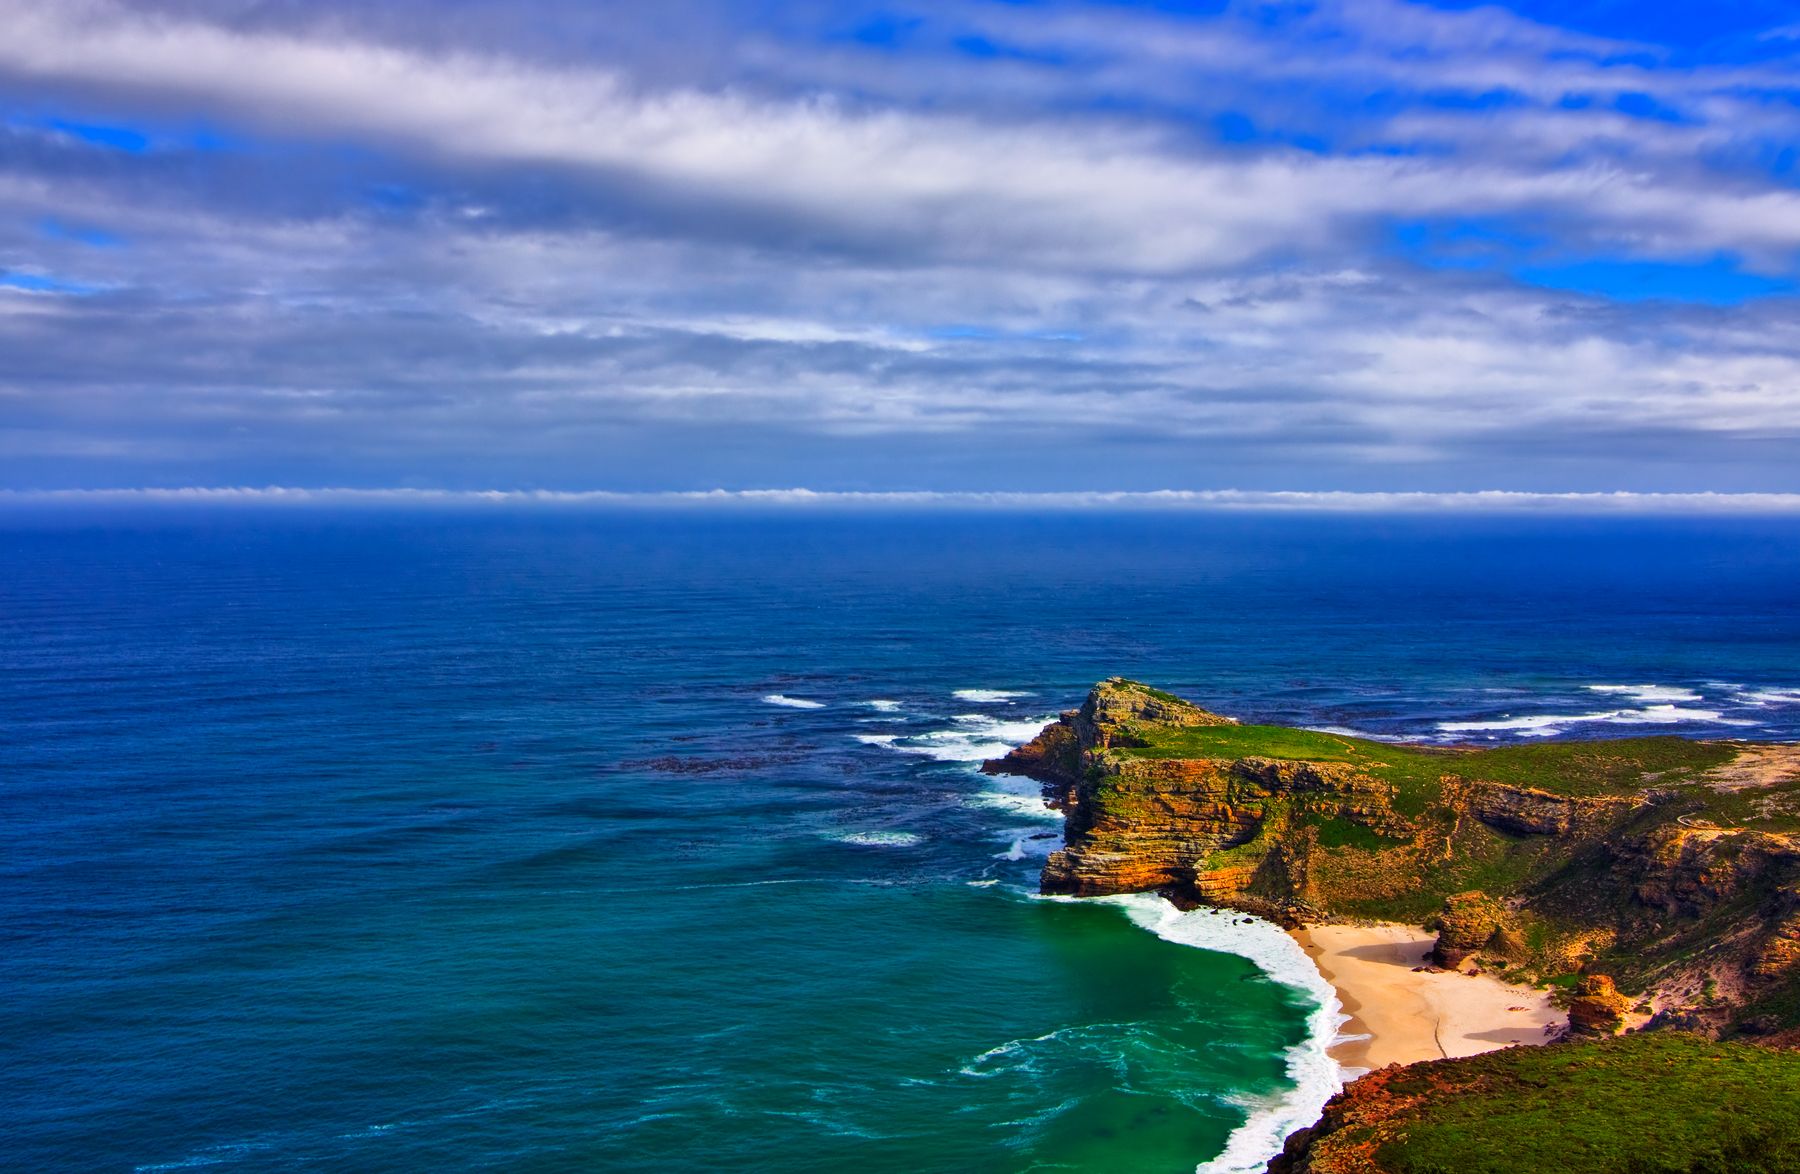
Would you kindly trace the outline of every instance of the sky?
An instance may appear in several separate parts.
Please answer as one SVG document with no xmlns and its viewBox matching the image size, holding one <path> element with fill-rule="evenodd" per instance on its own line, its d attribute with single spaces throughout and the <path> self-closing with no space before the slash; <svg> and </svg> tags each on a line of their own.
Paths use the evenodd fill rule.
<svg viewBox="0 0 1800 1174">
<path fill-rule="evenodd" d="M 829 492 L 1265 491 L 1788 494 L 1800 489 L 1800 5 L 1609 0 L 1220 2 L 1163 0 L 658 0 L 654 3 L 439 0 L 0 0 L 0 491 L 272 486 L 364 489 L 661 492 L 800 487 Z"/>
</svg>

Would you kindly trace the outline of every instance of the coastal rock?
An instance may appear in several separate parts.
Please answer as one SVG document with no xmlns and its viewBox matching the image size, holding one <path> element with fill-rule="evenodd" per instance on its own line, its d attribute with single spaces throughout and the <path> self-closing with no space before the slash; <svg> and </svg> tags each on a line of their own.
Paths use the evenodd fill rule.
<svg viewBox="0 0 1800 1174">
<path fill-rule="evenodd" d="M 1583 976 L 1574 988 L 1568 1009 L 1570 1030 L 1575 1035 L 1615 1035 L 1624 1025 L 1624 1015 L 1632 1008 L 1632 1001 L 1618 991 L 1611 977 L 1599 974 Z"/>
<path fill-rule="evenodd" d="M 1643 804 L 1645 800 L 1638 797 L 1575 797 L 1559 795 L 1544 790 L 1480 781 L 1456 780 L 1465 787 L 1470 813 L 1491 827 L 1516 834 L 1562 836 L 1591 833 L 1612 823 L 1622 815 Z"/>
<path fill-rule="evenodd" d="M 1341 917 L 1417 923 L 1436 908 L 1434 962 L 1457 969 L 1474 961 L 1528 983 L 1602 968 L 1661 1007 L 1702 1005 L 1723 1031 L 1740 1018 L 1774 1015 L 1783 1029 L 1800 1022 L 1800 1000 L 1781 993 L 1800 981 L 1800 833 L 1782 830 L 1800 799 L 1800 781 L 1778 778 L 1754 790 L 1716 787 L 1720 772 L 1749 756 L 1771 757 L 1770 747 L 1659 737 L 1485 748 L 1387 744 L 1330 732 L 1244 725 L 1144 685 L 1112 677 L 1027 744 L 982 768 L 1035 778 L 1065 818 L 1064 848 L 1049 856 L 1040 881 L 1044 891 L 1081 896 L 1155 890 L 1179 905 L 1234 908 L 1291 924 Z M 1610 1031 L 1613 1000 L 1594 990 L 1584 1013 L 1591 1028 Z"/>
<path fill-rule="evenodd" d="M 1435 965 L 1448 969 L 1459 969 L 1464 962 L 1487 949 L 1506 926 L 1506 915 L 1501 905 L 1483 892 L 1471 891 L 1453 895 L 1446 900 L 1444 908 L 1426 928 L 1436 928 L 1439 936 L 1429 957 Z"/>
<path fill-rule="evenodd" d="M 1653 830 L 1630 845 L 1626 863 L 1636 871 L 1634 894 L 1641 903 L 1672 913 L 1696 918 L 1749 894 L 1763 882 L 1781 883 L 1800 880 L 1800 839 L 1791 834 L 1768 833 L 1754 830 L 1678 823 Z"/>
</svg>

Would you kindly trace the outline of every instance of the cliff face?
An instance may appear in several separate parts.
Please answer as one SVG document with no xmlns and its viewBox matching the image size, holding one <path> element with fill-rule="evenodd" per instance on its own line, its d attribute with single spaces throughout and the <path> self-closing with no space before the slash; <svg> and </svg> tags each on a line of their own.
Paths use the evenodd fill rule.
<svg viewBox="0 0 1800 1174">
<path fill-rule="evenodd" d="M 1718 1029 L 1753 1020 L 1774 1031 L 1800 1022 L 1800 779 L 1762 770 L 1774 749 L 1660 738 L 1598 743 L 1555 743 L 1481 751 L 1392 745 L 1301 730 L 1247 726 L 1133 682 L 1113 678 L 1028 744 L 983 769 L 1038 778 L 1066 818 L 1065 848 L 1050 858 L 1041 877 L 1044 891 L 1080 895 L 1155 890 L 1180 904 L 1234 907 L 1290 924 L 1342 915 L 1428 923 L 1439 927 L 1438 964 L 1510 968 L 1533 980 L 1602 972 L 1682 1022 Z M 1739 762 L 1756 755 L 1759 785 L 1746 787 Z"/>
</svg>

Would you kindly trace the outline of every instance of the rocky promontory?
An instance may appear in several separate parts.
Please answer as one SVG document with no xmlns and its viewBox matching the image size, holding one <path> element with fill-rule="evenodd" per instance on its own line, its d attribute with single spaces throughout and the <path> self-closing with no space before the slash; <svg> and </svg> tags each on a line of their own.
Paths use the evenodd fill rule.
<svg viewBox="0 0 1800 1174">
<path fill-rule="evenodd" d="M 1489 1089 L 1509 1062 L 1571 1073 L 1599 1064 L 1618 1078 L 1676 1074 L 1657 1064 L 1719 1063 L 1746 1053 L 1692 1051 L 1732 1037 L 1774 1045 L 1800 1040 L 1800 746 L 1658 737 L 1481 748 L 1397 744 L 1325 732 L 1244 723 L 1136 682 L 1115 678 L 1097 684 L 1084 703 L 984 771 L 1031 776 L 1065 817 L 1065 845 L 1042 870 L 1043 891 L 1079 896 L 1155 890 L 1182 907 L 1208 905 L 1247 911 L 1292 926 L 1351 919 L 1425 925 L 1438 935 L 1430 962 L 1447 969 L 1468 968 L 1563 992 L 1574 1042 L 1539 1050 L 1561 1058 L 1529 1062 L 1476 1058 L 1392 1068 L 1353 1084 L 1275 1168 L 1289 1171 L 1537 1169 L 1493 1164 L 1473 1150 L 1461 1164 L 1418 1165 L 1407 1156 L 1408 1114 L 1435 1113 L 1445 1095 L 1467 1096 L 1460 1072 Z M 1715 1166 L 1630 1165 L 1626 1148 L 1608 1159 L 1565 1163 L 1567 1170 L 1712 1170 Z M 1752 1047 L 1746 1065 L 1768 1055 L 1781 1080 L 1800 1080 L 1800 1054 Z M 1639 1036 L 1696 1041 L 1643 1061 Z M 1705 1097 L 1729 1093 L 1684 1070 Z M 1383 1159 L 1350 1135 L 1383 1137 Z M 1346 1122 L 1384 1121 L 1373 1134 Z"/>
</svg>

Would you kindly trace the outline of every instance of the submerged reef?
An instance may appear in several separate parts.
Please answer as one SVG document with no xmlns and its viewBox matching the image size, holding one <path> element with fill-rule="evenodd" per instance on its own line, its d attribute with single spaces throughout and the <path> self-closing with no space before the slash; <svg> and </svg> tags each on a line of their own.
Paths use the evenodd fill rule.
<svg viewBox="0 0 1800 1174">
<path fill-rule="evenodd" d="M 1094 895 L 1155 890 L 1182 907 L 1231 907 L 1291 926 L 1342 919 L 1424 924 L 1438 933 L 1432 961 L 1443 968 L 1479 968 L 1521 982 L 1566 991 L 1574 1039 L 1548 1050 L 1580 1068 L 1582 1048 L 1626 1048 L 1604 1052 L 1604 1063 L 1626 1081 L 1636 1046 L 1605 1038 L 1627 1029 L 1681 1029 L 1683 1048 L 1712 1047 L 1710 1040 L 1741 1039 L 1782 1046 L 1800 1042 L 1800 747 L 1670 736 L 1496 747 L 1397 744 L 1290 727 L 1246 724 L 1121 677 L 1098 683 L 1080 708 L 1066 713 L 1033 740 L 982 769 L 1040 781 L 1047 801 L 1065 814 L 1065 847 L 1049 858 L 1040 881 L 1045 893 Z M 1289 1170 L 1537 1169 L 1467 1155 L 1461 1164 L 1423 1166 L 1389 1156 L 1369 1165 L 1323 1164 L 1303 1152 L 1278 1168 Z M 1328 1108 L 1324 1127 L 1375 1092 L 1397 1086 L 1387 1073 L 1477 1061 L 1436 1061 L 1384 1073 L 1357 1083 Z M 1800 1081 L 1800 1054 L 1755 1048 L 1755 1055 Z M 1435 1075 L 1416 1099 L 1421 1106 L 1463 1086 Z M 1561 1169 L 1712 1169 L 1712 1166 L 1580 1164 Z M 1688 1064 L 1686 1051 L 1657 1052 L 1647 1063 Z"/>
</svg>

